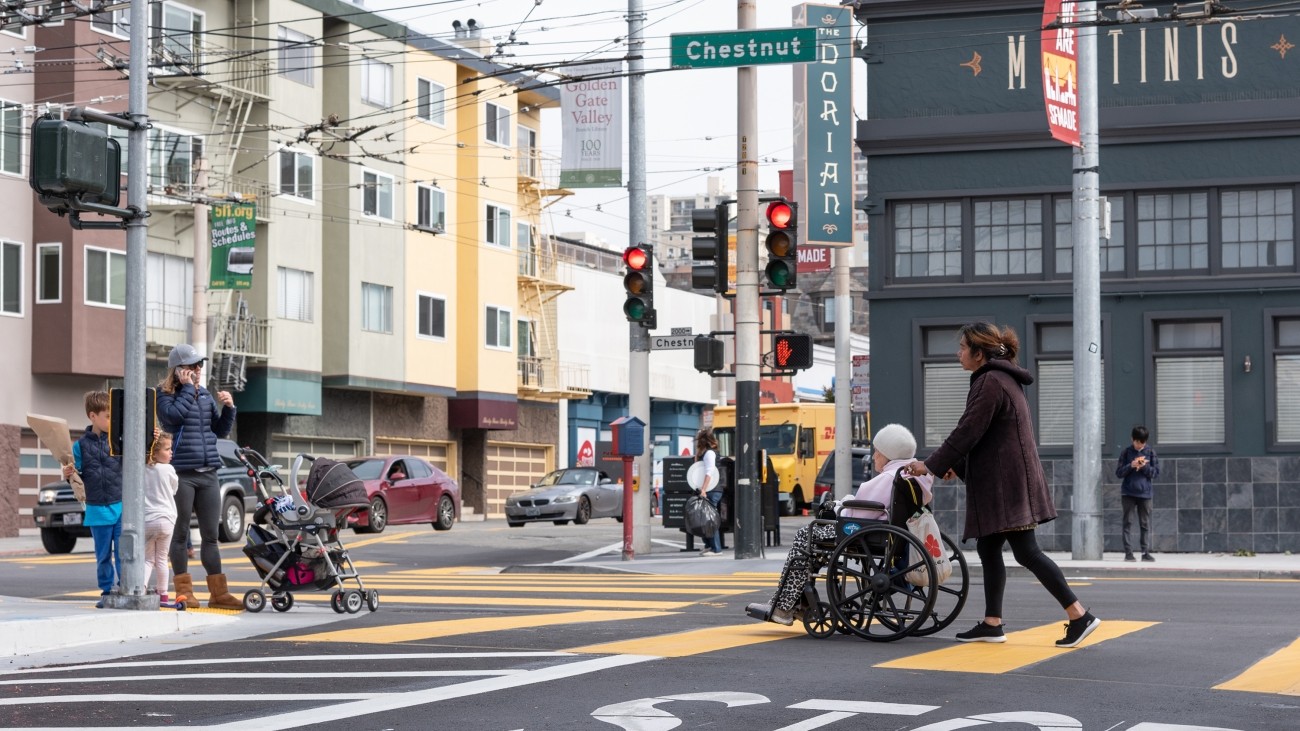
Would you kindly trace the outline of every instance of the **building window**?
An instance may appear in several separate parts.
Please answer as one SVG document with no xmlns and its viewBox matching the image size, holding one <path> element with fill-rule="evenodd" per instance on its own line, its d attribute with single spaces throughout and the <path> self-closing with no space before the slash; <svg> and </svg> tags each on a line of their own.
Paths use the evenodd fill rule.
<svg viewBox="0 0 1300 731">
<path fill-rule="evenodd" d="M 418 78 L 417 83 L 417 118 L 442 126 L 445 125 L 445 87 L 428 79 Z"/>
<path fill-rule="evenodd" d="M 24 132 L 23 127 L 23 114 L 22 105 L 10 102 L 0 102 L 0 171 L 16 175 L 22 174 L 22 153 Z"/>
<path fill-rule="evenodd" d="M 362 329 L 369 332 L 386 333 L 392 333 L 392 287 L 372 283 L 362 282 Z"/>
<path fill-rule="evenodd" d="M 1034 199 L 1011 199 L 1007 200 L 977 200 L 972 203 L 974 246 L 974 275 L 1000 277 L 1041 273 L 1043 237 L 1042 226 L 1042 202 Z"/>
<path fill-rule="evenodd" d="M 820 328 L 822 332 L 834 332 L 835 326 L 835 301 L 833 297 L 826 297 L 820 300 L 818 309 L 820 313 Z"/>
<path fill-rule="evenodd" d="M 961 249 L 961 234 L 962 214 L 960 202 L 953 201 L 934 203 L 900 203 L 894 206 L 895 275 L 899 278 L 954 277 L 962 274 Z"/>
<path fill-rule="evenodd" d="M 922 370 L 923 436 L 925 447 L 934 448 L 940 446 L 956 426 L 964 409 L 971 379 L 957 359 L 957 352 L 960 328 L 956 326 L 924 327 L 922 331 L 923 353 L 921 366 Z"/>
<path fill-rule="evenodd" d="M 1204 192 L 1178 193 L 1146 194 L 1137 196 L 1137 238 L 1138 268 L 1139 272 L 1182 270 L 1208 270 L 1208 194 Z M 1162 434 L 1161 441 L 1166 442 Z"/>
<path fill-rule="evenodd" d="M 1155 323 L 1155 395 L 1158 439 L 1161 444 L 1223 444 L 1225 435 L 1223 326 L 1220 320 L 1168 321 Z"/>
<path fill-rule="evenodd" d="M 195 161 L 203 155 L 203 140 L 201 136 L 154 127 L 149 132 L 149 163 L 150 185 L 165 191 L 169 188 L 180 189 L 175 192 L 187 192 L 194 180 Z M 128 146 L 123 145 L 124 153 Z"/>
<path fill-rule="evenodd" d="M 446 336 L 446 298 L 423 294 L 419 294 L 417 298 L 418 320 L 418 336 L 442 339 Z"/>
<path fill-rule="evenodd" d="M 1039 440 L 1042 446 L 1072 446 L 1074 438 L 1075 414 L 1074 406 L 1073 333 L 1071 324 L 1037 324 L 1035 333 Z M 1100 398 L 1102 431 L 1104 436 L 1106 398 L 1103 377 Z"/>
<path fill-rule="evenodd" d="M 511 314 L 509 310 L 487 305 L 486 310 L 486 345 L 489 347 L 507 349 L 511 347 Z"/>
<path fill-rule="evenodd" d="M 423 230 L 442 233 L 446 231 L 446 195 L 442 190 L 428 185 L 417 185 L 417 227 Z"/>
<path fill-rule="evenodd" d="M 487 204 L 485 213 L 486 227 L 485 240 L 490 244 L 507 248 L 511 247 L 511 214 L 509 210 L 493 204 Z"/>
<path fill-rule="evenodd" d="M 1294 232 L 1293 215 L 1294 193 L 1289 189 L 1258 190 L 1226 191 L 1221 194 L 1222 265 L 1223 269 L 1262 269 L 1279 267 L 1294 268 Z"/>
<path fill-rule="evenodd" d="M 56 303 L 61 301 L 61 257 L 62 243 L 47 243 L 36 245 L 36 303 Z"/>
<path fill-rule="evenodd" d="M 279 194 L 290 196 L 308 201 L 314 201 L 315 158 L 308 154 L 290 149 L 280 149 L 279 154 Z"/>
<path fill-rule="evenodd" d="M 538 148 L 538 131 L 522 126 L 517 126 L 519 166 L 518 171 L 521 176 L 535 178 L 540 178 L 540 154 Z"/>
<path fill-rule="evenodd" d="M 277 316 L 282 319 L 309 322 L 314 321 L 314 272 L 285 267 L 277 267 L 278 291 Z"/>
<path fill-rule="evenodd" d="M 188 332 L 192 313 L 193 290 L 194 284 L 193 261 L 189 258 L 148 251 L 146 262 L 147 275 L 146 288 L 146 327 Z"/>
<path fill-rule="evenodd" d="M 1276 443 L 1294 445 L 1300 444 L 1300 398 L 1296 398 L 1300 391 L 1300 317 L 1277 318 L 1273 321 L 1274 365 L 1275 382 L 1272 394 L 1276 416 Z"/>
<path fill-rule="evenodd" d="M 91 304 L 121 308 L 125 308 L 126 262 L 125 252 L 86 247 L 85 252 L 85 302 Z"/>
<path fill-rule="evenodd" d="M 504 146 L 509 146 L 511 142 L 510 137 L 510 111 L 505 107 L 488 102 L 486 106 L 486 140 Z"/>
<path fill-rule="evenodd" d="M 129 15 L 130 7 L 123 7 L 115 10 L 91 14 L 91 27 L 95 30 L 129 40 L 130 34 Z"/>
<path fill-rule="evenodd" d="M 394 177 L 371 171 L 363 171 L 363 213 L 368 216 L 392 220 L 394 215 L 393 208 L 393 191 Z"/>
<path fill-rule="evenodd" d="M 152 47 L 157 67 L 166 73 L 192 73 L 201 62 L 200 45 L 204 22 L 204 14 L 191 8 L 171 2 L 151 3 Z"/>
<path fill-rule="evenodd" d="M 392 76 L 392 65 L 370 59 L 363 59 L 362 68 L 362 101 L 375 106 L 386 107 L 391 104 Z"/>
<path fill-rule="evenodd" d="M 23 276 L 22 245 L 16 242 L 0 241 L 0 314 L 22 315 L 22 282 Z"/>
<path fill-rule="evenodd" d="M 524 358 L 534 358 L 537 356 L 536 347 L 536 338 L 535 323 L 531 320 L 521 319 L 516 322 L 517 328 L 517 355 Z"/>
<path fill-rule="evenodd" d="M 1125 267 L 1124 198 L 1120 196 L 1110 196 L 1105 200 L 1109 200 L 1111 208 L 1111 238 L 1099 238 L 1100 273 L 1124 273 Z M 1071 198 L 1059 197 L 1054 200 L 1054 244 L 1056 259 L 1056 274 L 1061 275 L 1072 275 L 1073 253 L 1072 224 L 1073 207 Z"/>
<path fill-rule="evenodd" d="M 278 52 L 278 63 L 280 75 L 290 80 L 309 86 L 314 86 L 315 47 L 311 36 L 283 26 L 278 26 L 279 47 Z"/>
</svg>

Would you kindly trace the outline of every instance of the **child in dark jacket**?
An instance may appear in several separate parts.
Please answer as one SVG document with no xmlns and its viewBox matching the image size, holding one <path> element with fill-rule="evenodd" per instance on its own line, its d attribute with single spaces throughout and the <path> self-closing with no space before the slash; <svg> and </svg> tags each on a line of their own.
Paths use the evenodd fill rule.
<svg viewBox="0 0 1300 731">
<path fill-rule="evenodd" d="M 1134 426 L 1131 434 L 1132 446 L 1124 449 L 1118 460 L 1116 476 L 1122 479 L 1121 495 L 1123 508 L 1123 544 L 1126 561 L 1136 561 L 1131 545 L 1130 536 L 1133 513 L 1137 512 L 1140 531 L 1140 544 L 1142 552 L 1142 560 L 1150 562 L 1155 560 L 1150 551 L 1150 534 L 1153 488 L 1152 481 L 1159 475 L 1159 464 L 1155 452 L 1148 444 L 1149 432 L 1143 425 Z"/>
<path fill-rule="evenodd" d="M 73 446 L 74 463 L 63 467 L 64 478 L 69 479 L 74 471 L 80 474 L 85 487 L 84 525 L 90 529 L 93 539 L 97 571 L 97 581 L 101 596 L 95 607 L 104 608 L 105 598 L 120 581 L 121 567 L 119 544 L 122 528 L 122 468 L 120 457 L 110 456 L 108 437 L 109 421 L 109 395 L 103 391 L 90 391 L 85 396 L 85 409 L 90 422 L 83 435 Z"/>
</svg>

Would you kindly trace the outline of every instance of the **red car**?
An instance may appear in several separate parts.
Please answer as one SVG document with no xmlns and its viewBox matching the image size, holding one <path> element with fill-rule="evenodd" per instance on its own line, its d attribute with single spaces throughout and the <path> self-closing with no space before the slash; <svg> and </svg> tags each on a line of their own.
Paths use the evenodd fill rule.
<svg viewBox="0 0 1300 731">
<path fill-rule="evenodd" d="M 448 475 L 422 458 L 408 455 L 363 457 L 346 460 L 345 464 L 364 482 L 370 504 L 369 509 L 355 514 L 351 521 L 354 531 L 361 533 L 380 533 L 390 524 L 431 523 L 435 530 L 449 530 L 460 515 L 461 498 L 459 485 Z"/>
</svg>

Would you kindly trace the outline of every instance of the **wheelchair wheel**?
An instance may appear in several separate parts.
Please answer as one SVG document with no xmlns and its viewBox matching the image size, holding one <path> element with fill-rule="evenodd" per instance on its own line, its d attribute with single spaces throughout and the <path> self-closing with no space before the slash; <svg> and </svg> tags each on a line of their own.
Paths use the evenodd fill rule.
<svg viewBox="0 0 1300 731">
<path fill-rule="evenodd" d="M 913 630 L 914 636 L 925 636 L 941 631 L 952 623 L 960 613 L 966 601 L 970 582 L 966 561 L 962 552 L 954 541 L 944 533 L 942 537 L 952 566 L 952 575 L 942 584 L 934 589 L 935 603 L 930 615 L 919 627 Z"/>
<path fill-rule="evenodd" d="M 837 625 L 830 606 L 827 602 L 818 602 L 815 607 L 804 607 L 802 620 L 806 633 L 815 638 L 822 639 L 829 637 L 835 633 Z"/>
<path fill-rule="evenodd" d="M 874 641 L 891 641 L 910 635 L 931 613 L 936 595 L 928 588 L 913 586 L 904 580 L 905 573 L 923 565 L 933 574 L 933 561 L 917 539 L 908 532 L 887 524 L 867 527 L 842 541 L 831 556 L 827 577 L 827 591 L 835 620 L 863 639 Z"/>
</svg>

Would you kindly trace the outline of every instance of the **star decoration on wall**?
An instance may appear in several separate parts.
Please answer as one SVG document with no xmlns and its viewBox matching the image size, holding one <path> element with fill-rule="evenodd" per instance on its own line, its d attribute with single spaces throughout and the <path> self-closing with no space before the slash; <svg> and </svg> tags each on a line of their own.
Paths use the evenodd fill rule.
<svg viewBox="0 0 1300 731">
<path fill-rule="evenodd" d="M 1285 37 L 1285 35 L 1281 35 L 1279 41 L 1271 46 L 1271 48 L 1279 52 L 1280 57 L 1284 59 L 1288 51 L 1296 47 L 1295 45 L 1289 42 Z"/>
<path fill-rule="evenodd" d="M 981 63 L 982 59 L 981 54 L 973 51 L 973 55 L 970 61 L 959 64 L 962 67 L 968 67 L 973 71 L 973 75 L 977 77 L 981 73 L 982 69 Z"/>
</svg>

